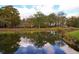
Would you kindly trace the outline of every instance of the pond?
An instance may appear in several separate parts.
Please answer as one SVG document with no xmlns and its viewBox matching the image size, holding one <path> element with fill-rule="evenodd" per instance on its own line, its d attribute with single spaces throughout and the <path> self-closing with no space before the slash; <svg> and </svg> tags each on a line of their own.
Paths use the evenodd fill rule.
<svg viewBox="0 0 79 59">
<path fill-rule="evenodd" d="M 79 52 L 75 50 L 68 45 L 64 42 L 62 36 L 58 33 L 54 31 L 49 31 L 47 32 L 29 32 L 22 34 L 17 33 L 11 34 L 5 34 L 7 33 L 0 34 L 0 54 L 78 54 Z"/>
</svg>

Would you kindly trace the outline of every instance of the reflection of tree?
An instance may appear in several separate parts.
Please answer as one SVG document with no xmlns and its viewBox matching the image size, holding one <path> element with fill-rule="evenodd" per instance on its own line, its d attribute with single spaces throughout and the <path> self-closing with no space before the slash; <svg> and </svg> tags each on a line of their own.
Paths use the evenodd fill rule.
<svg viewBox="0 0 79 59">
<path fill-rule="evenodd" d="M 32 43 L 33 41 L 34 43 L 37 47 L 41 47 L 48 42 L 51 44 L 54 44 L 56 40 L 57 40 L 61 39 L 61 35 L 60 37 L 59 33 L 55 32 L 55 35 L 54 33 L 46 32 L 36 32 L 32 33 L 28 33 L 26 36 L 31 39 Z"/>
<path fill-rule="evenodd" d="M 14 53 L 18 47 L 17 41 L 18 43 L 19 39 L 20 36 L 16 34 L 0 34 L 0 51 L 4 53 Z"/>
</svg>

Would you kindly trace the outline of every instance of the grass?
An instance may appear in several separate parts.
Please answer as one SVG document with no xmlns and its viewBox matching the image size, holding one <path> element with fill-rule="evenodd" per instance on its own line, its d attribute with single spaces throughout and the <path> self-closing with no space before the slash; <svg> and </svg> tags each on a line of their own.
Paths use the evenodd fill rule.
<svg viewBox="0 0 79 59">
<path fill-rule="evenodd" d="M 75 33 L 77 32 L 73 33 L 73 30 L 79 30 L 79 28 L 67 28 L 57 27 L 53 27 L 51 28 L 0 28 L 0 34 L 9 33 L 25 33 L 30 32 L 31 33 L 36 32 L 40 32 L 53 31 L 70 31 L 68 33 L 73 36 L 77 35 L 79 35 L 79 33 Z M 72 32 L 71 33 L 71 31 L 72 31 Z M 79 36 L 78 36 L 78 37 L 79 37 Z"/>
<path fill-rule="evenodd" d="M 30 32 L 42 32 L 43 31 L 44 32 L 54 30 L 52 31 L 56 31 L 60 28 L 58 27 L 54 27 L 52 28 L 0 28 L 0 33 L 12 33 L 17 32 L 17 33 Z M 62 28 L 61 27 L 61 29 L 62 29 Z"/>
<path fill-rule="evenodd" d="M 79 30 L 75 30 L 77 31 L 68 32 L 67 34 L 72 37 L 77 39 L 78 41 L 79 39 Z"/>
</svg>

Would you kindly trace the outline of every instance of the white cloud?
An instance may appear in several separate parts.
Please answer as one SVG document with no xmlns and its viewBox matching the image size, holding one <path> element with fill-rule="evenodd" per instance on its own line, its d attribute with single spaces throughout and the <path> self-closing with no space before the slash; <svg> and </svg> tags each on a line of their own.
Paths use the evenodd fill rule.
<svg viewBox="0 0 79 59">
<path fill-rule="evenodd" d="M 37 11 L 41 11 L 43 13 L 48 15 L 48 14 L 52 13 L 52 6 L 42 5 L 37 5 L 39 6 L 34 6 L 31 8 L 30 9 L 25 7 L 21 8 L 14 7 L 17 9 L 18 9 L 18 10 L 20 13 L 21 18 L 26 18 L 31 15 L 36 13 Z M 24 5 L 23 4 L 23 6 L 24 6 Z"/>
<path fill-rule="evenodd" d="M 35 13 L 36 12 L 34 8 L 29 9 L 27 8 L 17 8 L 20 13 L 21 18 L 26 18 Z"/>
<path fill-rule="evenodd" d="M 0 0 L 0 5 L 38 5 L 38 6 L 35 6 L 33 8 L 30 9 L 24 7 L 24 8 L 17 8 L 21 14 L 21 17 L 25 17 L 34 14 L 36 12 L 36 9 L 35 8 L 37 8 L 37 10 L 42 11 L 44 14 L 48 14 L 52 12 L 57 12 L 54 9 L 52 9 L 52 6 L 54 6 L 54 5 L 59 5 L 60 7 L 58 11 L 73 10 L 75 8 L 79 7 L 79 1 L 78 0 L 2 0 L 2 1 Z M 76 14 L 68 14 L 68 15 L 76 15 Z M 78 14 L 77 15 L 78 15 Z"/>
<path fill-rule="evenodd" d="M 50 4 L 55 3 L 55 0 L 2 0 L 1 2 L 0 0 L 0 4 L 3 5 L 5 4 L 6 6 L 6 4 L 11 5 L 9 4 L 16 5 L 14 4 L 18 5 L 22 4 L 23 5 L 27 5 L 25 4 L 30 5 L 28 4 L 33 5 L 43 5 L 41 4 L 48 5 L 50 2 Z"/>
<path fill-rule="evenodd" d="M 57 3 L 61 6 L 60 9 L 61 10 L 67 10 L 72 9 L 76 7 L 79 7 L 79 1 L 77 0 L 62 0 Z"/>
<path fill-rule="evenodd" d="M 0 4 L 3 5 L 51 5 L 58 4 L 63 6 L 67 6 L 67 7 L 79 5 L 79 4 L 78 0 L 1 0 L 3 1 L 0 0 Z"/>
<path fill-rule="evenodd" d="M 49 5 L 40 5 L 36 7 L 38 12 L 39 11 L 40 11 L 44 13 L 44 14 L 48 14 L 52 12 L 53 10 L 52 9 L 52 5 L 48 6 Z"/>
<path fill-rule="evenodd" d="M 76 16 L 77 18 L 79 15 L 79 14 L 68 14 L 66 17 Z"/>
</svg>

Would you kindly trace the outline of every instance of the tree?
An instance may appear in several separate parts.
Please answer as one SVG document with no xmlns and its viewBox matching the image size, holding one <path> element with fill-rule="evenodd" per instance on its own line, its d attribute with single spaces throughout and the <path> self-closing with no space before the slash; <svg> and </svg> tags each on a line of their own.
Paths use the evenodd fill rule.
<svg viewBox="0 0 79 59">
<path fill-rule="evenodd" d="M 79 27 L 79 17 L 73 17 L 73 16 L 67 20 L 67 26 L 74 27 Z"/>
<path fill-rule="evenodd" d="M 59 24 L 58 22 L 59 26 L 63 26 L 61 27 L 65 26 L 66 22 L 66 16 L 65 18 L 66 15 L 67 14 L 62 11 L 61 10 L 58 14 L 58 18 Z"/>
<path fill-rule="evenodd" d="M 36 13 L 38 14 L 34 14 L 35 20 L 34 22 L 35 26 L 39 28 L 43 26 L 44 24 L 44 19 L 45 21 L 44 17 L 45 15 L 43 13 L 39 12 Z"/>
<path fill-rule="evenodd" d="M 9 5 L 7 6 L 3 6 L 5 7 L 0 8 L 0 20 L 3 21 L 4 26 L 2 27 L 16 27 L 20 22 L 20 18 L 19 13 L 17 9 L 13 8 L 13 6 Z"/>
<path fill-rule="evenodd" d="M 48 22 L 49 26 L 55 26 L 57 21 L 57 17 L 56 14 L 52 13 L 48 15 Z"/>
<path fill-rule="evenodd" d="M 44 24 L 45 20 L 45 15 L 43 13 L 39 12 L 38 12 L 31 17 L 27 19 L 27 23 L 28 21 L 30 26 L 31 24 L 31 27 L 38 27 L 36 28 L 44 27 L 45 23 Z"/>
<path fill-rule="evenodd" d="M 31 18 L 27 18 L 26 23 L 28 28 L 29 27 L 31 28 L 34 27 L 35 23 L 35 18 L 33 17 L 29 17 Z"/>
</svg>

